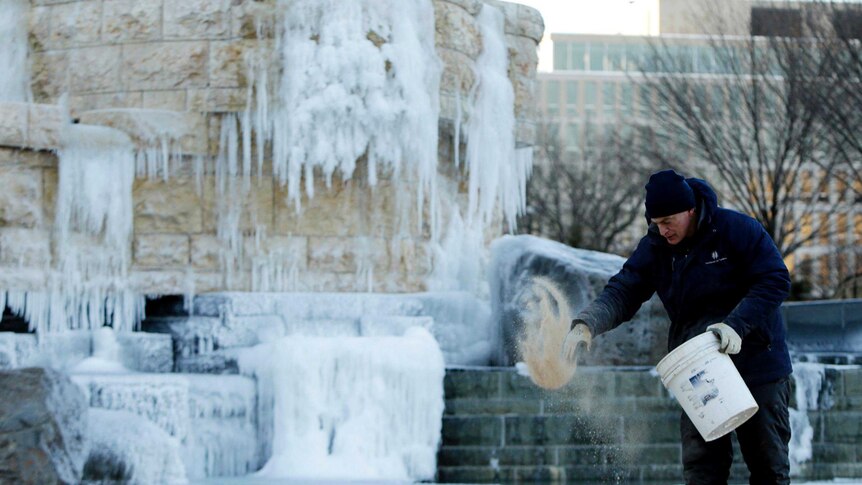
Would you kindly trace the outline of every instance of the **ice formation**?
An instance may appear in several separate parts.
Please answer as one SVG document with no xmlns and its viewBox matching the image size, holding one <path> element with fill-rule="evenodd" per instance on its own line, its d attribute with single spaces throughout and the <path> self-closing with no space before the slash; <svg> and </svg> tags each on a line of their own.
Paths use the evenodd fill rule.
<svg viewBox="0 0 862 485">
<path fill-rule="evenodd" d="M 29 87 L 29 70 L 27 62 L 27 53 L 28 23 L 21 20 L 26 18 L 29 7 L 29 2 L 25 0 L 0 0 L 0 54 L 0 101 L 14 101 L 23 102 L 28 101 L 32 98 Z"/>
<path fill-rule="evenodd" d="M 318 479 L 429 480 L 435 476 L 437 447 L 441 438 L 444 362 L 436 341 L 425 329 L 415 327 L 407 330 L 404 337 L 319 338 L 305 337 L 288 337 L 243 351 L 239 357 L 242 372 L 256 375 L 259 380 L 259 397 L 265 408 L 268 398 L 273 404 L 272 456 L 258 474 L 267 478 Z"/>
<path fill-rule="evenodd" d="M 814 431 L 808 416 L 808 412 L 817 410 L 821 390 L 825 376 L 825 368 L 824 364 L 804 363 L 793 363 L 793 373 L 796 384 L 795 391 L 796 409 L 789 409 L 791 429 L 792 429 L 789 451 L 791 475 L 796 476 L 800 473 L 799 466 L 812 459 L 812 443 Z"/>
<path fill-rule="evenodd" d="M 92 355 L 75 365 L 70 371 L 73 373 L 89 373 L 106 374 L 127 373 L 132 372 L 123 365 L 120 359 L 120 346 L 117 340 L 114 330 L 110 327 L 106 326 L 93 331 L 92 340 Z"/>
<path fill-rule="evenodd" d="M 130 288 L 128 275 L 132 229 L 132 185 L 134 178 L 134 159 L 132 143 L 125 133 L 110 128 L 69 124 L 64 129 L 62 145 L 58 152 L 59 164 L 58 189 L 55 214 L 54 245 L 59 249 L 46 273 L 45 289 L 33 291 L 10 289 L 6 294 L 6 304 L 14 312 L 25 317 L 32 328 L 40 334 L 78 328 L 97 328 L 111 322 L 117 330 L 132 330 L 143 316 L 143 298 Z"/>
<path fill-rule="evenodd" d="M 526 201 L 526 184 L 532 165 L 532 149 L 515 150 L 514 90 L 508 76 L 508 51 L 503 34 L 504 16 L 496 7 L 484 4 L 477 18 L 483 41 L 483 50 L 476 62 L 477 82 L 474 104 L 466 129 L 467 149 L 465 162 L 469 171 L 467 221 L 469 225 L 477 223 L 486 228 L 491 222 L 497 209 L 501 208 L 509 229 L 514 231 L 516 217 L 523 211 Z"/>
<path fill-rule="evenodd" d="M 88 435 L 91 445 L 91 451 L 85 469 L 85 480 L 89 479 L 99 483 L 108 483 L 110 478 L 117 481 L 112 483 L 126 483 L 131 485 L 168 484 L 181 484 L 188 483 L 184 466 L 180 459 L 180 445 L 179 441 L 148 420 L 130 412 L 100 409 L 90 409 Z"/>
</svg>

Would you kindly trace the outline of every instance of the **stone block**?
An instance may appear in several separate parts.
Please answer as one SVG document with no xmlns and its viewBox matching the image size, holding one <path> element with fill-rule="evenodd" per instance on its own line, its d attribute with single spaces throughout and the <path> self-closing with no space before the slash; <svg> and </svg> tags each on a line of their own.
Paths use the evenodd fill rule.
<svg viewBox="0 0 862 485">
<path fill-rule="evenodd" d="M 164 5 L 164 35 L 166 39 L 203 39 L 224 38 L 228 36 L 230 31 L 230 11 L 232 2 L 228 0 L 188 0 L 180 2 L 167 1 Z"/>
<path fill-rule="evenodd" d="M 308 264 L 310 268 L 319 271 L 341 273 L 350 273 L 373 270 L 378 274 L 385 272 L 388 266 L 388 248 L 384 240 L 376 238 L 348 238 L 326 237 L 309 237 L 308 242 Z"/>
<path fill-rule="evenodd" d="M 442 439 L 445 444 L 456 446 L 460 445 L 483 446 L 502 446 L 503 419 L 495 416 L 456 417 L 444 416 L 442 420 Z"/>
<path fill-rule="evenodd" d="M 444 380 L 444 393 L 447 400 L 461 398 L 496 398 L 501 397 L 500 390 L 500 380 L 504 373 L 497 371 L 476 371 L 452 369 L 446 373 Z"/>
<path fill-rule="evenodd" d="M 70 68 L 70 51 L 60 50 L 34 53 L 31 68 L 31 87 L 35 102 L 46 103 L 57 102 L 61 94 L 68 92 L 67 74 Z"/>
<path fill-rule="evenodd" d="M 176 363 L 176 372 L 194 374 L 201 374 L 234 375 L 239 374 L 239 368 L 237 358 L 233 355 L 215 352 L 215 353 L 185 357 L 178 357 Z"/>
<path fill-rule="evenodd" d="M 823 414 L 823 438 L 826 443 L 842 443 L 851 444 L 858 443 L 861 435 L 862 437 L 862 412 L 836 412 Z"/>
<path fill-rule="evenodd" d="M 153 270 L 134 270 L 130 272 L 129 282 L 131 287 L 135 292 L 146 294 L 184 294 L 193 289 L 194 280 L 191 274 L 183 271 Z"/>
<path fill-rule="evenodd" d="M 508 372 L 501 375 L 501 390 L 503 396 L 517 398 L 530 398 L 539 399 L 543 396 L 544 391 L 533 383 L 529 378 L 516 372 Z"/>
<path fill-rule="evenodd" d="M 0 264 L 12 266 L 26 267 L 42 269 L 49 267 L 51 260 L 50 242 L 51 240 L 49 231 L 41 229 L 0 228 Z"/>
<path fill-rule="evenodd" d="M 86 94 L 73 94 L 68 97 L 69 108 L 73 118 L 77 117 L 84 112 L 101 109 L 138 108 L 142 108 L 142 92 L 127 92 Z"/>
<path fill-rule="evenodd" d="M 246 108 L 247 92 L 246 88 L 204 88 L 202 89 L 188 89 L 188 108 L 191 111 L 208 112 L 239 112 Z"/>
<path fill-rule="evenodd" d="M 208 148 L 207 120 L 203 114 L 184 111 L 139 109 L 104 109 L 80 113 L 80 122 L 111 127 L 127 133 L 135 143 L 139 149 L 160 149 L 163 142 L 167 141 L 175 144 L 177 149 L 184 154 L 199 155 L 206 155 Z"/>
<path fill-rule="evenodd" d="M 65 3 L 54 6 L 50 9 L 50 24 L 51 30 L 49 39 L 51 48 L 67 48 L 78 45 L 93 44 L 99 41 L 101 33 L 102 17 L 102 0 L 85 0 L 75 2 Z"/>
<path fill-rule="evenodd" d="M 187 90 L 164 90 L 162 91 L 147 91 L 142 93 L 142 100 L 141 107 L 145 109 L 165 110 L 174 111 L 185 111 L 187 106 Z"/>
<path fill-rule="evenodd" d="M 231 37 L 237 37 L 249 39 L 267 38 L 273 38 L 275 33 L 275 27 L 279 20 L 278 6 L 276 2 L 261 2 L 249 0 L 234 1 L 230 11 L 230 15 Z M 260 32 L 258 32 L 258 26 L 260 26 Z"/>
<path fill-rule="evenodd" d="M 234 211 L 239 211 L 237 226 L 240 231 L 254 231 L 259 226 L 270 227 L 273 220 L 273 182 L 270 178 L 251 177 L 249 190 L 245 192 L 241 188 L 242 183 L 241 176 L 234 178 L 235 190 L 224 194 L 219 193 L 212 177 L 205 177 L 203 184 L 203 211 L 204 231 L 214 233 L 218 230 L 220 217 L 226 217 Z"/>
<path fill-rule="evenodd" d="M 483 47 L 480 31 L 475 17 L 463 8 L 452 3 L 439 1 L 434 3 L 435 17 L 435 42 L 436 46 L 455 50 L 464 54 L 471 59 L 476 59 L 481 52 Z"/>
<path fill-rule="evenodd" d="M 188 235 L 164 234 L 143 234 L 135 236 L 134 243 L 134 255 L 133 264 L 139 267 L 168 268 L 178 266 L 182 267 L 189 264 L 190 252 L 190 244 Z"/>
<path fill-rule="evenodd" d="M 70 54 L 70 89 L 76 93 L 101 92 L 115 90 L 120 86 L 121 46 L 101 46 L 80 48 L 72 50 Z"/>
<path fill-rule="evenodd" d="M 31 228 L 41 225 L 44 219 L 41 206 L 42 198 L 42 170 L 4 166 L 0 166 L 0 187 L 4 188 L 0 192 L 0 226 L 9 226 Z"/>
<path fill-rule="evenodd" d="M 191 247 L 190 252 L 191 263 L 194 268 L 205 269 L 218 269 L 220 264 L 220 254 L 222 246 L 217 237 L 213 235 L 205 234 L 200 235 L 192 235 L 190 243 Z"/>
<path fill-rule="evenodd" d="M 30 368 L 21 370 L 0 372 L 0 386 L 4 391 L 4 396 L 0 403 L 0 439 L 3 443 L 0 453 L 0 475 L 5 483 L 79 483 L 87 453 L 87 403 L 83 394 L 66 376 L 55 370 L 40 368 Z"/>
<path fill-rule="evenodd" d="M 68 116 L 58 105 L 29 104 L 28 121 L 27 146 L 35 149 L 46 150 L 55 150 L 61 146 L 62 142 L 62 135 L 65 128 L 69 124 Z"/>
<path fill-rule="evenodd" d="M 441 116 L 452 119 L 456 118 L 460 109 L 462 122 L 466 119 L 470 108 L 469 95 L 476 81 L 475 61 L 463 53 L 451 49 L 439 48 L 438 54 L 443 64 L 443 70 L 441 74 L 440 89 L 441 93 L 452 94 L 453 99 L 451 108 L 442 111 Z M 455 96 L 460 96 L 460 108 L 457 100 L 453 100 Z"/>
<path fill-rule="evenodd" d="M 219 291 L 223 291 L 227 288 L 224 283 L 225 277 L 223 273 L 219 272 L 195 272 L 192 276 L 194 287 L 194 291 L 197 293 L 203 293 Z"/>
<path fill-rule="evenodd" d="M 258 41 L 254 40 L 239 39 L 226 41 L 213 41 L 210 45 L 209 78 L 209 86 L 216 88 L 245 88 L 247 84 L 247 76 L 248 70 L 246 56 L 257 47 Z"/>
<path fill-rule="evenodd" d="M 52 169 L 43 169 L 42 174 L 43 181 L 42 190 L 43 196 L 42 203 L 43 221 L 54 221 L 55 219 L 57 193 L 58 191 L 58 171 L 57 167 Z"/>
<path fill-rule="evenodd" d="M 442 483 L 491 483 L 500 481 L 499 471 L 487 466 L 481 466 L 479 467 L 439 467 L 437 471 L 437 480 Z"/>
<path fill-rule="evenodd" d="M 674 443 L 679 442 L 679 422 L 680 416 L 679 412 L 671 412 L 642 414 L 636 415 L 627 415 L 623 417 L 623 430 L 625 443 L 634 444 L 669 443 Z"/>
<path fill-rule="evenodd" d="M 196 193 L 195 184 L 192 179 L 182 179 L 172 178 L 166 182 L 158 180 L 148 180 L 136 179 L 133 188 L 135 231 L 141 233 L 198 233 L 202 231 L 203 223 L 203 210 L 201 197 Z"/>
<path fill-rule="evenodd" d="M 844 382 L 844 394 L 847 396 L 862 396 L 862 369 L 848 369 L 843 372 Z"/>
<path fill-rule="evenodd" d="M 505 421 L 505 437 L 506 445 L 572 445 L 576 444 L 589 445 L 611 444 L 620 443 L 623 437 L 622 432 L 622 417 L 608 417 L 573 415 L 556 415 L 554 416 L 506 416 Z"/>
<path fill-rule="evenodd" d="M 499 415 L 518 414 L 537 415 L 541 413 L 541 402 L 534 399 L 516 399 L 512 398 L 500 399 L 479 398 L 477 399 L 447 399 L 445 412 L 449 415 Z"/>
<path fill-rule="evenodd" d="M 664 395 L 664 389 L 659 378 L 651 375 L 645 372 L 631 371 L 633 372 L 615 372 L 616 384 L 616 395 L 622 397 L 660 397 Z"/>
<path fill-rule="evenodd" d="M 102 40 L 111 42 L 144 41 L 160 39 L 162 30 L 162 6 L 163 0 L 105 0 L 103 17 Z"/>
<path fill-rule="evenodd" d="M 275 185 L 274 202 L 275 231 L 279 234 L 300 234 L 310 236 L 352 236 L 360 234 L 362 217 L 360 217 L 356 181 L 349 181 L 342 183 L 335 181 L 328 189 L 322 181 L 315 179 L 315 196 L 309 199 L 303 192 L 300 202 L 301 207 L 298 211 L 293 201 L 288 198 L 287 188 L 280 185 Z"/>
<path fill-rule="evenodd" d="M 21 147 L 26 146 L 26 138 L 29 108 L 27 103 L 9 102 L 0 102 L 0 146 Z"/>
<path fill-rule="evenodd" d="M 29 32 L 30 44 L 32 51 L 41 51 L 51 44 L 50 18 L 52 11 L 52 7 L 31 5 L 29 19 Z"/>
<path fill-rule="evenodd" d="M 203 41 L 190 41 L 186 42 L 161 42 L 141 44 L 126 44 L 122 46 L 123 50 L 121 68 L 122 87 L 132 90 L 151 90 L 206 86 L 207 82 L 208 43 Z M 172 66 L 165 70 L 164 66 Z"/>
</svg>

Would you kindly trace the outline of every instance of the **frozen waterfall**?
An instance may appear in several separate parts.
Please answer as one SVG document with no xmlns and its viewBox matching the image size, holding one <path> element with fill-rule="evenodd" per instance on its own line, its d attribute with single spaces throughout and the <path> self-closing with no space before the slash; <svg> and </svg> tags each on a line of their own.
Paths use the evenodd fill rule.
<svg viewBox="0 0 862 485">
<path fill-rule="evenodd" d="M 265 409 L 272 402 L 272 456 L 260 472 L 260 476 L 271 478 L 354 480 L 370 479 L 407 480 L 432 480 L 436 470 L 436 451 L 441 438 L 441 419 L 444 405 L 443 396 L 444 361 L 437 343 L 427 330 L 413 326 L 401 337 L 344 337 L 338 338 L 288 337 L 242 351 L 239 364 L 243 372 L 256 375 L 259 381 L 259 399 Z"/>
</svg>

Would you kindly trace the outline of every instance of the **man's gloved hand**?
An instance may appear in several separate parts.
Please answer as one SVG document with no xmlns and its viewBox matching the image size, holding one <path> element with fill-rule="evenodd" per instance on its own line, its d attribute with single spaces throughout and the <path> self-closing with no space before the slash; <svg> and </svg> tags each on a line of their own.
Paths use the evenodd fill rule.
<svg viewBox="0 0 862 485">
<path fill-rule="evenodd" d="M 707 330 L 713 332 L 721 340 L 719 350 L 724 353 L 731 354 L 735 354 L 739 353 L 741 349 L 742 339 L 732 327 L 724 323 L 716 323 L 707 327 Z"/>
<path fill-rule="evenodd" d="M 592 334 L 588 326 L 581 320 L 575 319 L 572 323 L 572 328 L 568 333 L 563 343 L 562 350 L 562 357 L 571 364 L 577 364 L 577 356 L 581 346 L 585 346 L 588 352 L 591 347 Z"/>
</svg>

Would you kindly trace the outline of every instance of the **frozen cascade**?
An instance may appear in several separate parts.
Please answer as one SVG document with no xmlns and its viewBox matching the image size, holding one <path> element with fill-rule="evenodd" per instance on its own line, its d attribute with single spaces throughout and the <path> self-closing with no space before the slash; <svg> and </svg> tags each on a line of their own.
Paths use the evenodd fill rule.
<svg viewBox="0 0 862 485">
<path fill-rule="evenodd" d="M 32 97 L 29 86 L 29 71 L 27 61 L 27 54 L 28 22 L 21 20 L 27 18 L 29 10 L 29 0 L 0 0 L 0 54 L 0 83 L 0 101 L 13 101 L 24 102 L 29 101 Z"/>
<path fill-rule="evenodd" d="M 486 3 L 477 17 L 483 41 L 483 50 L 476 62 L 477 84 L 473 109 L 466 127 L 467 150 L 466 155 L 466 165 L 469 172 L 468 224 L 472 226 L 474 216 L 485 227 L 489 226 L 499 203 L 510 231 L 515 228 L 517 216 L 524 211 L 526 200 L 526 183 L 532 167 L 532 148 L 515 149 L 514 91 L 508 76 L 508 50 L 505 42 L 503 13 Z"/>
<path fill-rule="evenodd" d="M 800 465 L 812 459 L 812 443 L 814 431 L 808 416 L 808 411 L 814 411 L 818 409 L 819 399 L 825 376 L 825 365 L 815 363 L 798 363 L 793 363 L 793 373 L 796 384 L 795 391 L 796 409 L 789 408 L 792 433 L 789 449 L 791 476 L 798 476 L 800 472 Z"/>
<path fill-rule="evenodd" d="M 346 180 L 352 176 L 358 158 L 367 156 L 369 184 L 376 185 L 377 165 L 385 164 L 400 172 L 404 158 L 415 159 L 414 168 L 421 184 L 420 199 L 430 190 L 436 174 L 439 104 L 438 99 L 441 65 L 435 50 L 434 12 L 431 2 L 426 0 L 394 1 L 278 0 L 286 14 L 280 29 L 277 48 L 284 75 L 270 88 L 266 72 L 255 72 L 261 63 L 250 62 L 256 93 L 254 106 L 243 117 L 243 141 L 251 141 L 251 131 L 271 139 L 274 175 L 288 188 L 288 198 L 300 208 L 300 180 L 305 176 L 305 191 L 309 197 L 314 195 L 314 170 L 319 169 L 329 185 L 337 169 Z M 243 167 L 251 167 L 251 149 L 243 148 Z"/>
<path fill-rule="evenodd" d="M 92 355 L 75 365 L 69 372 L 74 373 L 130 373 L 131 371 L 122 365 L 120 357 L 121 350 L 114 331 L 111 327 L 106 326 L 92 331 Z"/>
<path fill-rule="evenodd" d="M 433 480 L 436 469 L 436 451 L 441 438 L 441 419 L 444 407 L 443 392 L 444 361 L 437 343 L 426 329 L 414 327 L 407 330 L 403 337 L 347 337 L 335 338 L 287 337 L 240 352 L 239 365 L 243 372 L 258 376 L 261 408 L 268 407 L 267 398 L 271 399 L 273 415 L 260 414 L 260 421 L 273 423 L 272 456 L 258 475 L 269 478 Z"/>
<path fill-rule="evenodd" d="M 39 334 L 72 328 L 97 328 L 111 322 L 116 330 L 132 330 L 143 316 L 144 298 L 130 289 L 128 275 L 132 226 L 132 185 L 134 178 L 134 159 L 132 141 L 121 131 L 103 127 L 70 124 L 65 129 L 61 147 L 58 151 L 59 177 L 53 246 L 57 248 L 45 291 L 8 291 L 6 303 L 13 312 L 24 316 Z"/>
</svg>

